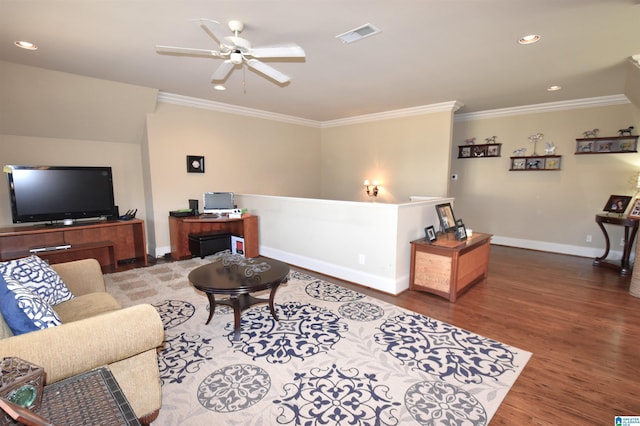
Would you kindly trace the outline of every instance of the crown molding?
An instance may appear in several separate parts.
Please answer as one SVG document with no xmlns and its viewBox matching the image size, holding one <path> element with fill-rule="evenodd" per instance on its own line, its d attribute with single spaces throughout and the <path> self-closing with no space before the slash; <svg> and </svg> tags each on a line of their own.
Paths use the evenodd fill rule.
<svg viewBox="0 0 640 426">
<path fill-rule="evenodd" d="M 624 94 L 607 96 L 587 98 L 573 100 L 545 103 L 514 107 L 459 114 L 454 117 L 454 121 L 458 122 L 481 119 L 505 117 L 509 116 L 558 111 L 585 108 L 608 106 L 626 104 L 631 103 Z"/>
<path fill-rule="evenodd" d="M 388 119 L 405 117 L 438 112 L 454 112 L 460 109 L 464 104 L 457 101 L 450 101 L 441 103 L 401 109 L 378 113 L 376 113 L 341 119 L 326 121 L 321 123 L 321 128 L 327 128 L 377 121 Z"/>
<path fill-rule="evenodd" d="M 287 115 L 274 113 L 262 110 L 238 106 L 197 98 L 174 94 L 166 92 L 160 91 L 158 95 L 158 101 L 161 102 L 216 111 L 248 116 L 278 121 L 288 123 L 320 128 L 341 126 L 351 124 L 375 121 L 386 119 L 411 116 L 428 113 L 441 112 L 454 112 L 461 108 L 463 104 L 457 101 L 448 102 L 377 113 L 343 119 L 322 122 L 313 120 L 309 120 Z"/>
<path fill-rule="evenodd" d="M 356 124 L 378 121 L 387 119 L 407 117 L 423 114 L 442 112 L 457 112 L 464 104 L 458 101 L 453 101 L 370 114 L 347 118 L 321 122 L 262 110 L 232 105 L 208 100 L 169 93 L 160 91 L 158 95 L 158 102 L 161 102 L 253 117 L 316 128 L 328 128 Z M 627 104 L 631 103 L 625 95 L 615 95 L 529 105 L 459 114 L 454 115 L 454 121 L 458 122 L 473 120 L 566 110 Z"/>
<path fill-rule="evenodd" d="M 311 127 L 321 127 L 321 122 L 313 120 L 309 120 L 287 115 L 270 112 L 262 110 L 232 105 L 208 100 L 169 93 L 160 91 L 158 95 L 158 101 L 178 105 L 204 109 L 259 118 L 283 122 L 290 124 L 301 125 Z"/>
</svg>

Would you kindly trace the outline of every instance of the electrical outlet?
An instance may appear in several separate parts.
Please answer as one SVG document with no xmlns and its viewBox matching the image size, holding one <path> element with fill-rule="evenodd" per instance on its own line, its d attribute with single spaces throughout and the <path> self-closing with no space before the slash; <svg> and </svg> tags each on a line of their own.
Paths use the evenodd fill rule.
<svg viewBox="0 0 640 426">
<path fill-rule="evenodd" d="M 586 242 L 592 242 L 592 235 L 590 234 L 589 233 L 586 237 Z"/>
<path fill-rule="evenodd" d="M 359 259 L 358 257 L 359 263 L 360 265 L 364 265 L 366 263 L 366 259 L 364 254 L 359 254 Z"/>
<path fill-rule="evenodd" d="M 623 247 L 625 244 L 625 239 L 623 238 L 621 238 L 620 245 L 621 246 Z"/>
</svg>

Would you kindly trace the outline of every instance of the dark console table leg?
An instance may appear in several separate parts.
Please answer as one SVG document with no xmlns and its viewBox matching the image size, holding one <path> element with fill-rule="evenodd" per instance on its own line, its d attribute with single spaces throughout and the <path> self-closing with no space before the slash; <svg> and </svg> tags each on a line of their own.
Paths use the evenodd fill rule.
<svg viewBox="0 0 640 426">
<path fill-rule="evenodd" d="M 632 246 L 636 236 L 638 228 L 633 226 L 630 233 L 629 231 L 629 227 L 627 226 L 624 233 L 625 235 L 625 243 L 624 247 L 623 256 L 621 260 L 621 268 L 620 275 L 631 275 L 632 269 L 630 262 L 630 258 Z"/>
<path fill-rule="evenodd" d="M 605 238 L 605 251 L 603 255 L 594 259 L 593 266 L 603 266 L 618 270 L 621 276 L 631 275 L 633 269 L 630 260 L 631 251 L 635 240 L 639 225 L 638 219 L 627 218 L 622 216 L 612 216 L 601 214 L 596 215 L 596 223 L 602 231 Z M 604 225 L 605 223 L 624 227 L 624 245 L 622 257 L 619 265 L 615 262 L 605 260 L 610 253 L 610 239 L 607 231 Z"/>
<path fill-rule="evenodd" d="M 593 262 L 594 265 L 598 265 L 605 259 L 606 259 L 609 253 L 610 249 L 610 240 L 607 232 L 602 222 L 597 222 L 597 224 L 602 231 L 605 239 L 605 251 L 603 255 L 599 257 L 596 257 Z"/>
</svg>

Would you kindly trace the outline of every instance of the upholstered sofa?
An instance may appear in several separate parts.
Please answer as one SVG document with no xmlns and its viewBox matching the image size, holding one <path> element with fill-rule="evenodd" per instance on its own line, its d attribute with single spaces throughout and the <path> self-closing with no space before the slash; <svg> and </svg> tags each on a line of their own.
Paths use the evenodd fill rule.
<svg viewBox="0 0 640 426">
<path fill-rule="evenodd" d="M 107 292 L 99 263 L 94 258 L 51 265 L 75 297 L 52 307 L 61 319 L 61 325 L 14 336 L 0 313 L 0 358 L 14 356 L 44 367 L 48 384 L 106 365 L 112 372 L 142 424 L 148 424 L 156 418 L 161 405 L 161 389 L 156 350 L 162 345 L 164 338 L 163 324 L 157 312 L 151 305 L 145 304 L 124 308 Z"/>
</svg>

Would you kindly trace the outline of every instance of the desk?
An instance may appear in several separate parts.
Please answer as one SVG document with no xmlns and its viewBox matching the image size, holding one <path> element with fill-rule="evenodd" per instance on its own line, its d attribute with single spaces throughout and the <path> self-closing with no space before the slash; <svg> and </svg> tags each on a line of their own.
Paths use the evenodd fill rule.
<svg viewBox="0 0 640 426">
<path fill-rule="evenodd" d="M 604 255 L 594 258 L 593 265 L 596 266 L 608 267 L 619 271 L 619 274 L 623 276 L 630 275 L 633 268 L 629 261 L 632 247 L 639 227 L 639 220 L 637 219 L 605 214 L 597 214 L 595 217 L 596 222 L 604 234 L 606 245 Z M 604 224 L 610 224 L 620 226 L 624 226 L 624 243 L 623 254 L 620 263 L 606 260 L 610 250 L 610 239 Z"/>
<path fill-rule="evenodd" d="M 201 216 L 181 217 L 169 217 L 170 238 L 171 248 L 171 256 L 173 260 L 187 259 L 192 257 L 189 247 L 189 234 L 207 232 L 225 232 L 239 236 L 244 236 L 245 244 L 245 255 L 248 259 L 259 255 L 258 229 L 258 217 L 253 215 L 235 219 L 231 219 L 226 217 L 216 218 L 212 218 L 206 215 Z"/>
<path fill-rule="evenodd" d="M 437 240 L 431 244 L 423 238 L 411 242 L 411 257 L 410 290 L 417 290 L 429 292 L 446 298 L 451 302 L 455 302 L 458 296 L 476 283 L 481 281 L 487 277 L 491 234 L 474 233 L 467 240 L 457 241 L 453 233 L 440 234 Z"/>
</svg>

